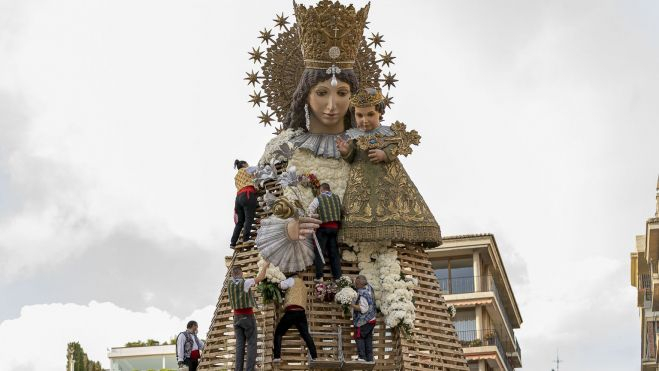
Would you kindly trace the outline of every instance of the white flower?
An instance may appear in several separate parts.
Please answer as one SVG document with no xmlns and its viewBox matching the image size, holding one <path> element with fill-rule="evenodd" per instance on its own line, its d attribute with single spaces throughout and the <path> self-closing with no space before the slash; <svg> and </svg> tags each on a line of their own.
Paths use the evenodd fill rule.
<svg viewBox="0 0 659 371">
<path fill-rule="evenodd" d="M 375 303 L 385 317 L 385 323 L 387 327 L 392 328 L 399 326 L 404 326 L 409 329 L 414 329 L 415 313 L 412 290 L 419 282 L 412 276 L 401 278 L 401 268 L 396 250 L 385 246 L 368 243 L 362 243 L 357 245 L 359 249 L 357 257 L 360 274 L 364 275 L 373 288 Z"/>
<path fill-rule="evenodd" d="M 276 284 L 286 279 L 286 277 L 280 270 L 277 266 L 270 264 L 266 272 L 266 279 L 272 283 Z M 256 263 L 260 270 L 265 264 L 265 260 L 262 258 Z"/>
<path fill-rule="evenodd" d="M 314 156 L 310 151 L 297 149 L 293 155 L 289 162 L 289 167 L 294 166 L 299 174 L 308 173 L 314 173 L 320 182 L 326 182 L 331 185 L 332 193 L 336 194 L 342 199 L 345 192 L 350 166 L 347 162 L 341 159 L 318 157 Z M 302 200 L 300 200 L 305 207 L 309 205 L 314 198 L 309 188 L 307 193 L 303 194 Z"/>
<path fill-rule="evenodd" d="M 342 254 L 342 258 L 344 261 L 351 262 L 356 262 L 357 260 L 357 255 L 352 251 L 348 250 L 344 250 Z"/>
<path fill-rule="evenodd" d="M 302 129 L 297 130 L 293 129 L 287 129 L 282 132 L 274 138 L 269 141 L 261 158 L 258 164 L 263 165 L 269 163 L 273 160 L 286 160 L 286 158 L 281 156 L 280 149 L 282 145 L 287 144 L 292 147 L 292 145 L 289 141 L 294 137 L 298 136 L 302 133 Z"/>
<path fill-rule="evenodd" d="M 336 302 L 337 302 L 344 305 L 348 305 L 354 303 L 358 296 L 358 294 L 353 288 L 349 287 L 345 287 L 342 289 L 337 293 L 336 294 L 335 298 Z"/>
</svg>

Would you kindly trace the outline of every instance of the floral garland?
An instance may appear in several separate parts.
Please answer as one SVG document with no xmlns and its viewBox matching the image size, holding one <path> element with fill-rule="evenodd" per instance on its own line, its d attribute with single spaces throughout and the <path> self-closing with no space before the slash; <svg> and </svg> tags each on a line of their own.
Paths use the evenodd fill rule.
<svg viewBox="0 0 659 371">
<path fill-rule="evenodd" d="M 405 336 L 409 336 L 414 327 L 415 311 L 412 288 L 418 285 L 418 281 L 411 276 L 401 275 L 401 269 L 396 250 L 375 244 L 361 244 L 353 248 L 357 252 L 357 257 L 360 274 L 365 276 L 369 283 L 373 288 L 376 305 L 385 318 L 385 325 L 389 328 L 398 328 Z"/>
</svg>

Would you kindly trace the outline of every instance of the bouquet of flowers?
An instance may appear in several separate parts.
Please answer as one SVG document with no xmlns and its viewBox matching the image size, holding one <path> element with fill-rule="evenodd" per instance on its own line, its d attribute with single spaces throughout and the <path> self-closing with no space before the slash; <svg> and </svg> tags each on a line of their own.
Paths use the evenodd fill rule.
<svg viewBox="0 0 659 371">
<path fill-rule="evenodd" d="M 298 176 L 298 180 L 299 184 L 306 187 L 311 188 L 312 191 L 314 195 L 317 195 L 320 187 L 320 182 L 316 175 L 312 173 L 303 173 L 302 175 Z"/>
<path fill-rule="evenodd" d="M 352 280 L 349 276 L 345 275 L 343 275 L 336 281 L 336 285 L 337 285 L 339 290 L 344 288 L 346 287 L 350 287 L 353 285 L 353 281 Z"/>
<path fill-rule="evenodd" d="M 326 285 L 326 289 L 324 299 L 326 302 L 330 302 L 334 301 L 337 291 L 337 285 L 333 282 L 331 282 Z"/>
<path fill-rule="evenodd" d="M 263 305 L 271 303 L 279 304 L 282 303 L 282 294 L 279 285 L 280 282 L 286 279 L 285 275 L 281 272 L 279 268 L 271 264 L 266 271 L 266 278 L 258 285 L 256 289 L 259 294 L 261 294 Z M 260 259 L 257 264 L 259 270 L 265 265 L 265 260 Z"/>
<path fill-rule="evenodd" d="M 314 296 L 321 301 L 324 300 L 327 289 L 326 285 L 322 282 L 320 282 L 315 284 L 314 292 Z"/>
<path fill-rule="evenodd" d="M 278 284 L 273 283 L 267 280 L 263 280 L 257 287 L 256 290 L 261 295 L 263 304 L 265 305 L 273 302 L 278 305 L 278 304 L 282 303 L 282 294 Z"/>
<path fill-rule="evenodd" d="M 350 316 L 350 306 L 358 299 L 358 294 L 352 287 L 348 286 L 343 288 L 336 294 L 335 299 L 338 303 L 342 305 L 344 313 L 346 317 Z"/>
</svg>

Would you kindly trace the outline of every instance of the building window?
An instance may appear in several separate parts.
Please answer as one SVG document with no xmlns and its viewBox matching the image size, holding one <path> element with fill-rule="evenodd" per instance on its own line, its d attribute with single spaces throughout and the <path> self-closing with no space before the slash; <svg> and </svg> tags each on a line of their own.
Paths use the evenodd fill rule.
<svg viewBox="0 0 659 371">
<path fill-rule="evenodd" d="M 469 342 L 477 339 L 476 328 L 476 323 L 475 308 L 461 308 L 456 311 L 456 315 L 453 319 L 453 323 L 457 332 L 458 338 L 461 342 Z"/>
<path fill-rule="evenodd" d="M 656 331 L 657 327 L 659 327 L 659 321 L 647 321 L 646 324 L 646 332 L 644 342 L 644 351 L 645 349 L 644 359 L 655 359 L 656 349 L 655 351 Z"/>
<path fill-rule="evenodd" d="M 474 292 L 474 278 L 473 261 L 471 257 L 463 258 L 450 258 L 445 260 L 439 261 L 435 263 L 435 274 L 439 281 L 442 291 L 451 294 L 467 293 Z"/>
</svg>

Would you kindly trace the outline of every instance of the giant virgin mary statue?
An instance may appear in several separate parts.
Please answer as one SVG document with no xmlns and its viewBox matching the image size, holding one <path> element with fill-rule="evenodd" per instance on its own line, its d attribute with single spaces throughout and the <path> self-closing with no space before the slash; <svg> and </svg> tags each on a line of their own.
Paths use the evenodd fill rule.
<svg viewBox="0 0 659 371">
<path fill-rule="evenodd" d="M 246 80 L 254 85 L 260 84 L 265 94 L 254 92 L 250 101 L 254 104 L 266 104 L 271 111 L 261 111 L 261 122 L 267 125 L 276 120 L 281 123 L 274 138 L 265 147 L 255 181 L 261 190 L 262 212 L 255 247 L 247 246 L 234 252 L 234 260 L 257 254 L 284 272 L 298 272 L 310 282 L 312 274 L 306 271 L 312 264 L 318 247 L 312 234 L 319 222 L 305 211 L 317 191 L 308 179 L 330 184 L 332 192 L 343 198 L 348 185 L 359 180 L 350 178 L 351 165 L 342 158 L 337 147 L 337 139 L 357 140 L 361 135 L 354 128 L 350 100 L 360 87 L 394 86 L 395 75 L 382 73 L 382 68 L 392 65 L 393 57 L 387 51 L 378 55 L 375 50 L 381 47 L 383 40 L 381 34 L 373 33 L 368 39 L 364 35 L 370 4 L 361 9 L 326 0 L 314 6 L 295 5 L 295 23 L 291 24 L 283 14 L 274 20 L 280 32 L 276 35 L 266 28 L 259 36 L 268 49 L 253 48 L 250 53 L 255 63 L 263 63 L 261 71 L 248 73 Z M 376 369 L 405 369 L 415 364 L 429 366 L 425 369 L 466 370 L 466 366 L 436 280 L 424 248 L 441 244 L 440 228 L 417 189 L 405 173 L 405 190 L 408 194 L 401 203 L 386 203 L 392 207 L 406 207 L 414 222 L 388 234 L 352 235 L 341 243 L 344 272 L 359 273 L 367 277 L 375 292 L 375 301 L 381 314 L 378 330 L 384 344 L 385 338 L 397 339 L 393 355 L 386 355 L 384 346 L 376 351 Z M 384 130 L 372 134 L 374 140 L 383 140 L 389 144 L 405 146 L 404 133 Z M 213 323 L 230 313 L 223 309 L 221 296 Z M 312 334 L 314 330 L 314 313 L 308 313 Z M 212 326 L 210 334 L 221 334 L 224 330 Z M 266 325 L 262 330 L 266 335 L 273 330 Z M 371 180 L 364 183 L 373 188 L 377 181 Z M 341 319 L 334 317 L 335 325 L 342 324 Z M 402 345 L 408 349 L 407 354 L 401 354 Z M 340 304 L 334 304 L 335 310 L 341 313 Z M 367 231 L 371 225 L 366 223 L 361 226 Z M 392 102 L 386 96 L 384 104 L 388 105 Z M 398 164 L 396 168 L 403 172 L 402 165 Z M 207 366 L 215 361 L 206 359 Z"/>
</svg>

